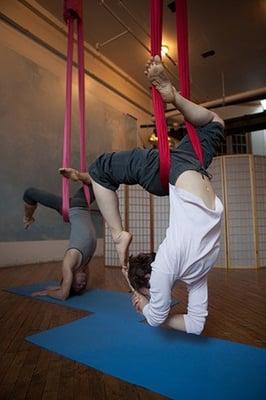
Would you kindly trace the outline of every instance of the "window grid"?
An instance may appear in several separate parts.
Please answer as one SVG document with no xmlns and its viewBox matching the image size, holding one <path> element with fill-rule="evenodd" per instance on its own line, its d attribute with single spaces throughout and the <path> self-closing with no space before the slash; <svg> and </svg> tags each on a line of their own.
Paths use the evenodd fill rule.
<svg viewBox="0 0 266 400">
<path fill-rule="evenodd" d="M 132 243 L 130 247 L 130 254 L 135 255 L 141 252 L 151 252 L 150 227 L 150 196 L 148 192 L 147 192 L 138 185 L 135 186 L 129 186 L 128 197 L 128 225 L 129 231 L 133 234 L 133 238 Z"/>
<path fill-rule="evenodd" d="M 251 181 L 249 161 L 249 156 L 243 157 L 226 157 L 225 160 L 226 180 L 227 190 L 227 229 L 229 249 L 228 253 L 229 261 L 229 267 L 244 267 L 251 268 L 255 266 L 254 230 L 253 229 L 253 216 L 251 190 Z"/>
<path fill-rule="evenodd" d="M 168 196 L 162 197 L 157 196 L 153 196 L 154 218 L 154 249 L 155 253 L 157 251 L 159 246 L 162 242 L 164 239 L 166 235 L 166 229 L 168 228 L 169 224 L 169 198 Z"/>
<path fill-rule="evenodd" d="M 215 192 L 222 202 L 223 203 L 223 187 L 222 164 L 222 159 L 223 158 L 219 157 L 218 158 L 214 158 L 212 163 L 208 171 L 211 174 L 212 178 L 211 182 L 213 186 Z M 225 226 L 224 213 L 222 218 L 221 225 L 221 233 L 220 246 L 220 250 L 218 258 L 216 265 L 220 267 L 226 268 L 227 266 L 225 250 L 225 239 L 224 234 L 225 230 Z"/>
<path fill-rule="evenodd" d="M 236 134 L 232 135 L 232 154 L 244 154 L 248 153 L 248 149 L 247 134 L 245 133 L 238 133 L 240 134 Z"/>
<path fill-rule="evenodd" d="M 120 266 L 119 258 L 116 251 L 111 234 L 110 230 L 106 223 L 105 224 L 105 265 L 110 266 Z M 120 185 L 120 186 L 117 192 L 118 197 L 119 201 L 119 208 L 122 220 L 123 226 L 125 223 L 125 196 L 126 194 L 125 185 Z"/>
<path fill-rule="evenodd" d="M 255 179 L 256 201 L 256 211 L 258 234 L 259 259 L 260 268 L 266 266 L 266 157 L 254 156 Z"/>
</svg>

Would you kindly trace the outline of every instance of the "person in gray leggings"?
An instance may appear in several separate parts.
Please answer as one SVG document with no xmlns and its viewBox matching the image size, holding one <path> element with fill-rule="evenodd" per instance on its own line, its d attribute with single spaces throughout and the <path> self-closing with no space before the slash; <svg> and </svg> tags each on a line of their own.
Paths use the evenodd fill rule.
<svg viewBox="0 0 266 400">
<path fill-rule="evenodd" d="M 81 187 L 70 200 L 69 220 L 71 227 L 69 243 L 62 262 L 62 279 L 59 286 L 50 287 L 32 294 L 34 296 L 43 296 L 47 295 L 54 298 L 62 300 L 66 300 L 70 295 L 79 294 L 86 288 L 88 279 L 88 265 L 96 249 L 96 235 L 83 190 Z M 27 229 L 35 222 L 34 214 L 38 204 L 56 210 L 60 215 L 62 212 L 62 198 L 48 192 L 31 187 L 26 190 L 23 195 L 24 205 L 24 216 L 23 218 L 24 228 Z M 91 202 L 94 202 L 94 194 L 91 186 L 89 185 Z"/>
</svg>

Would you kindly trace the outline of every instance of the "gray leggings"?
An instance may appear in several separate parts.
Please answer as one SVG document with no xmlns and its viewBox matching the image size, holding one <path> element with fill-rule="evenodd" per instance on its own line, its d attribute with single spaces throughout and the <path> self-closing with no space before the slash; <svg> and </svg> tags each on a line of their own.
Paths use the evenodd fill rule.
<svg viewBox="0 0 266 400">
<path fill-rule="evenodd" d="M 150 193 L 160 196 L 168 195 L 168 188 L 164 188 L 161 184 L 159 158 L 158 150 L 154 149 L 149 150 L 136 148 L 131 150 L 103 154 L 94 161 L 89 167 L 89 174 L 93 180 L 102 186 L 115 192 L 121 184 L 133 185 L 138 184 Z M 197 171 L 204 175 L 209 176 L 206 170 L 211 163 L 224 137 L 224 127 L 218 122 L 211 122 L 206 125 L 196 129 L 201 143 L 204 155 L 204 163 L 202 167 L 196 156 L 193 148 L 188 136 L 184 137 L 178 147 L 170 152 L 171 160 L 171 167 L 169 177 L 169 182 L 174 186 L 177 179 L 184 171 L 191 170 Z"/>
<path fill-rule="evenodd" d="M 33 187 L 29 187 L 24 193 L 23 198 L 24 202 L 30 205 L 35 205 L 39 203 L 44 206 L 55 210 L 61 214 L 62 212 L 62 197 L 53 194 Z M 74 195 L 70 200 L 70 208 L 76 207 L 80 207 L 87 208 L 87 202 L 84 193 L 83 188 L 80 188 Z M 91 204 L 95 199 L 91 184 L 89 187 Z"/>
</svg>

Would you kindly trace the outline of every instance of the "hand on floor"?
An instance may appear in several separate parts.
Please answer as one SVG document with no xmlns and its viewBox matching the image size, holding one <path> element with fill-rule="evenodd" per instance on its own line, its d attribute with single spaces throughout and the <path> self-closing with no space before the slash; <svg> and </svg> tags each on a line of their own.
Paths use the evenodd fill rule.
<svg viewBox="0 0 266 400">
<path fill-rule="evenodd" d="M 33 297 L 40 296 L 44 296 L 48 295 L 48 289 L 42 289 L 42 290 L 34 292 L 30 295 Z"/>
<path fill-rule="evenodd" d="M 145 306 L 145 305 L 149 303 L 149 300 L 144 296 L 138 292 L 136 291 L 134 291 L 134 293 L 132 297 L 132 303 L 135 308 L 137 312 L 142 313 L 143 309 Z"/>
</svg>

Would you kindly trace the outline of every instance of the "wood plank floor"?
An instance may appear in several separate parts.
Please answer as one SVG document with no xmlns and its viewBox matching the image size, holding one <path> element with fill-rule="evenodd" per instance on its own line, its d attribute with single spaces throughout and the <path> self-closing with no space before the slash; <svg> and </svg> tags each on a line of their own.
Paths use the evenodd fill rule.
<svg viewBox="0 0 266 400">
<path fill-rule="evenodd" d="M 0 295 L 0 400 L 12 399 L 53 400 L 83 399 L 96 400 L 135 400 L 139 399 L 152 400 L 157 400 L 165 398 L 140 387 L 131 385 L 87 367 L 83 366 L 30 344 L 24 341 L 25 336 L 39 332 L 49 328 L 61 325 L 87 315 L 85 311 L 71 310 L 64 307 L 14 295 L 1 290 Z M 227 272 L 216 268 L 209 274 L 209 316 L 204 335 L 250 344 L 259 347 L 266 347 L 266 269 L 256 271 L 235 270 Z M 60 275 L 60 263 L 49 263 L 44 264 L 5 268 L 0 269 L 1 289 L 47 280 L 59 279 Z M 104 262 L 102 258 L 95 258 L 91 264 L 90 287 L 104 288 L 120 291 L 127 291 L 127 287 L 119 270 L 112 268 L 104 268 Z M 184 285 L 180 284 L 173 290 L 173 297 L 181 300 L 181 304 L 175 307 L 178 312 L 184 312 L 186 307 L 186 291 Z"/>
</svg>

